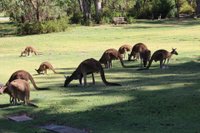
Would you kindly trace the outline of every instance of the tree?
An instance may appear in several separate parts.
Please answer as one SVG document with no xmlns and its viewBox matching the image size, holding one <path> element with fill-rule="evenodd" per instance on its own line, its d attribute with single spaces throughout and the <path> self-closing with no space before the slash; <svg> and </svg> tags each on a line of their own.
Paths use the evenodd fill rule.
<svg viewBox="0 0 200 133">
<path fill-rule="evenodd" d="M 94 0 L 95 7 L 96 15 L 96 22 L 99 23 L 100 23 L 101 19 L 102 9 L 102 0 Z"/>
<path fill-rule="evenodd" d="M 199 15 L 200 13 L 200 0 L 196 0 L 196 14 Z"/>
<path fill-rule="evenodd" d="M 78 0 L 80 7 L 81 10 L 83 14 L 84 18 L 84 21 L 88 26 L 91 20 L 91 0 Z"/>
</svg>

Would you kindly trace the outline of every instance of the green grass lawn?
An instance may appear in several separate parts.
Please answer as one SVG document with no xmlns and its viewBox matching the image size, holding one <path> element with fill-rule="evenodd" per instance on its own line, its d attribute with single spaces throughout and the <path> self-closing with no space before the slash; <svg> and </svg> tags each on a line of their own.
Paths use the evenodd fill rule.
<svg viewBox="0 0 200 133">
<path fill-rule="evenodd" d="M 14 26 L 5 22 L 0 23 L 0 33 L 7 36 L 0 38 L 0 83 L 6 83 L 12 73 L 20 69 L 26 70 L 32 74 L 36 82 L 39 87 L 49 87 L 49 90 L 37 91 L 31 88 L 31 101 L 40 107 L 36 108 L 21 105 L 15 106 L 9 105 L 9 97 L 5 94 L 0 96 L 0 132 L 5 133 L 41 133 L 48 132 L 37 127 L 52 123 L 65 125 L 81 129 L 87 129 L 94 133 L 141 133 L 145 132 L 150 133 L 195 133 L 200 132 L 200 89 L 200 54 L 200 20 L 170 21 L 148 21 L 140 20 L 136 24 L 115 26 L 109 25 L 89 27 L 76 26 L 69 29 L 65 32 L 39 35 L 21 36 L 7 35 L 7 29 L 14 34 Z M 171 57 L 169 69 L 159 70 L 159 63 L 154 62 L 150 70 L 144 71 L 135 71 L 139 66 L 139 62 L 125 62 L 126 65 L 134 65 L 134 67 L 125 69 L 121 67 L 119 61 L 114 61 L 113 68 L 109 70 L 105 70 L 107 80 L 122 84 L 122 87 L 106 87 L 101 80 L 99 74 L 95 74 L 97 83 L 96 85 L 90 85 L 86 87 L 82 87 L 78 85 L 78 81 L 72 81 L 71 86 L 64 88 L 64 75 L 70 75 L 83 59 L 92 58 L 99 59 L 104 51 L 109 48 L 114 48 L 118 49 L 122 44 L 129 44 L 133 45 L 139 42 L 145 43 L 152 52 L 158 49 L 165 49 L 169 51 L 173 48 L 177 48 L 179 55 Z M 55 67 L 59 74 L 54 74 L 50 70 L 48 75 L 37 75 L 34 69 L 39 67 L 40 63 L 44 61 L 48 61 Z M 6 116 L 14 114 L 22 114 L 26 113 L 34 119 L 33 121 L 18 123 L 8 120 Z M 39 51 L 43 53 L 43 55 L 27 57 L 19 57 L 21 51 L 30 44 Z M 91 82 L 90 75 L 88 81 Z"/>
</svg>

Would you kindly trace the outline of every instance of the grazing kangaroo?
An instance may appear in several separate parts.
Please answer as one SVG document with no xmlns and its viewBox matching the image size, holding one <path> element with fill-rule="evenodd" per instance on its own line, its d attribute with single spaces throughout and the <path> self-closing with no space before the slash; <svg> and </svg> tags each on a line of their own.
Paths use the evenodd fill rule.
<svg viewBox="0 0 200 133">
<path fill-rule="evenodd" d="M 3 92 L 8 94 L 9 95 L 11 96 L 9 97 L 13 97 L 13 104 L 17 104 L 17 99 L 18 101 L 20 100 L 24 101 L 25 106 L 26 105 L 30 105 L 31 106 L 38 107 L 32 103 L 31 104 L 29 100 L 30 96 L 30 87 L 29 83 L 25 80 L 21 79 L 15 79 L 6 86 L 2 88 L 0 92 L 2 93 Z"/>
<path fill-rule="evenodd" d="M 93 84 L 95 84 L 95 81 L 93 73 L 95 73 L 100 72 L 100 73 L 102 80 L 106 86 L 121 86 L 120 84 L 108 82 L 105 78 L 104 70 L 103 69 L 100 63 L 96 60 L 92 58 L 88 59 L 87 59 L 80 63 L 76 70 L 74 71 L 70 77 L 66 77 L 66 79 L 64 85 L 65 87 L 68 86 L 69 83 L 73 80 L 78 79 L 80 84 L 82 85 L 82 78 L 84 78 L 84 86 L 88 85 L 87 84 L 86 77 L 88 74 L 92 74 Z"/>
<path fill-rule="evenodd" d="M 20 57 L 24 56 L 28 56 L 32 53 L 35 53 L 33 54 L 38 55 L 37 51 L 31 46 L 27 46 L 24 50 L 23 52 L 22 50 Z"/>
<path fill-rule="evenodd" d="M 35 82 L 33 78 L 30 73 L 24 70 L 19 70 L 15 72 L 14 72 L 9 79 L 6 84 L 6 85 L 10 83 L 12 81 L 16 79 L 23 79 L 27 81 L 30 80 L 36 90 L 37 90 L 41 89 L 37 87 Z"/>
<path fill-rule="evenodd" d="M 130 62 L 132 55 L 133 57 L 133 58 L 137 60 L 138 59 L 140 58 L 141 62 L 141 67 L 146 67 L 147 64 L 150 59 L 151 55 L 151 51 L 149 50 L 148 49 L 146 45 L 142 43 L 138 43 L 134 45 L 130 54 L 129 55 L 128 59 Z"/>
<path fill-rule="evenodd" d="M 9 79 L 6 84 L 7 87 L 10 83 L 11 82 L 16 79 L 23 79 L 27 81 L 30 80 L 36 90 L 44 89 L 46 88 L 39 88 L 37 87 L 35 82 L 32 76 L 31 75 L 31 74 L 24 70 L 19 70 L 15 72 L 14 72 Z M 10 103 L 14 102 L 13 101 L 13 99 L 11 96 L 10 98 Z"/>
<path fill-rule="evenodd" d="M 153 61 L 158 62 L 156 61 L 160 61 L 160 68 L 162 69 L 164 66 L 166 62 L 167 59 L 167 63 L 168 65 L 169 61 L 173 54 L 178 55 L 177 50 L 176 52 L 176 47 L 174 50 L 173 47 L 171 52 L 167 52 L 169 51 L 163 49 L 155 51 L 152 56 L 147 67 L 145 68 L 148 69 L 149 69 Z"/>
<path fill-rule="evenodd" d="M 35 69 L 39 75 L 40 74 L 43 72 L 46 74 L 47 74 L 47 69 L 52 70 L 55 74 L 56 72 L 52 65 L 48 62 L 45 62 L 41 63 L 41 64 L 38 69 Z"/>
<path fill-rule="evenodd" d="M 123 60 L 121 54 L 115 49 L 109 49 L 105 51 L 99 61 L 100 63 L 105 65 L 105 68 L 111 68 L 112 66 L 112 60 L 114 60 L 119 59 L 122 66 L 122 67 L 126 67 L 123 62 Z"/>
<path fill-rule="evenodd" d="M 123 59 L 125 59 L 126 52 L 131 51 L 132 46 L 125 44 L 126 45 L 122 45 L 118 50 L 118 51 L 122 56 L 123 54 Z"/>
</svg>

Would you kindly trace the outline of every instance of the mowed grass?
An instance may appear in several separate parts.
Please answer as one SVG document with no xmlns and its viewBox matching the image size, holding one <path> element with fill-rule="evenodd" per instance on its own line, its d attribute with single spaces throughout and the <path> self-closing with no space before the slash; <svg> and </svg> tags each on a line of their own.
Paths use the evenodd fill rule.
<svg viewBox="0 0 200 133">
<path fill-rule="evenodd" d="M 9 97 L 5 94 L 0 96 L 0 132 L 5 133 L 43 133 L 48 131 L 38 128 L 47 124 L 59 124 L 87 130 L 93 133 L 139 133 L 143 132 L 152 133 L 170 133 L 174 132 L 179 133 L 194 133 L 200 131 L 199 122 L 200 124 L 200 93 L 199 89 L 200 69 L 200 58 L 199 54 L 200 46 L 200 20 L 186 20 L 182 21 L 138 21 L 136 24 L 115 26 L 109 25 L 89 27 L 76 26 L 69 29 L 65 32 L 40 35 L 22 36 L 15 36 L 0 38 L 0 62 L 1 66 L 0 73 L 0 83 L 6 83 L 12 73 L 23 68 L 32 74 L 38 87 L 49 87 L 49 90 L 35 91 L 31 84 L 31 101 L 40 107 L 36 108 L 20 105 L 14 106 L 9 105 Z M 92 58 L 99 59 L 104 51 L 109 48 L 114 48 L 118 49 L 122 44 L 129 44 L 133 45 L 139 42 L 145 43 L 152 52 L 158 49 L 165 49 L 169 51 L 173 48 L 177 48 L 179 55 L 171 57 L 169 69 L 159 70 L 159 63 L 154 63 L 150 70 L 144 71 L 139 71 L 135 70 L 139 67 L 139 62 L 125 62 L 126 65 L 134 65 L 134 68 L 122 68 L 119 61 L 114 61 L 113 68 L 109 70 L 105 70 L 107 80 L 111 82 L 116 82 L 123 85 L 120 87 L 106 87 L 102 82 L 99 74 L 95 74 L 97 82 L 95 86 L 90 84 L 86 87 L 79 86 L 77 81 L 72 81 L 69 87 L 63 87 L 64 81 L 64 75 L 70 75 L 83 59 Z M 34 69 L 39 67 L 40 63 L 44 61 L 49 61 L 56 69 L 59 74 L 54 74 L 50 70 L 48 75 L 37 75 Z M 21 51 L 29 44 L 44 54 L 38 56 L 24 57 L 19 57 Z M 18 123 L 8 120 L 6 116 L 15 114 L 27 114 L 33 118 L 33 121 Z M 88 82 L 91 83 L 91 77 L 88 75 Z"/>
</svg>

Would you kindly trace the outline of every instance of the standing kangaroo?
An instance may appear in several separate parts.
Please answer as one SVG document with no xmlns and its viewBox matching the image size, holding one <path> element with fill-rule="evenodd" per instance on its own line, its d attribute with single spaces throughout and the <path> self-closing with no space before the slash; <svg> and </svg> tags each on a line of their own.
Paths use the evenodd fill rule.
<svg viewBox="0 0 200 133">
<path fill-rule="evenodd" d="M 19 70 L 15 72 L 14 72 L 9 79 L 6 84 L 7 87 L 10 83 L 11 82 L 16 79 L 22 79 L 27 81 L 30 80 L 36 90 L 39 90 L 43 88 L 38 88 L 36 85 L 36 84 L 32 76 L 31 75 L 31 74 L 24 70 Z M 13 97 L 10 97 L 10 103 L 14 102 L 13 101 Z"/>
<path fill-rule="evenodd" d="M 35 53 L 33 54 L 38 55 L 37 51 L 31 46 L 27 46 L 24 50 L 23 52 L 22 50 L 20 57 L 24 56 L 28 56 L 32 53 Z"/>
<path fill-rule="evenodd" d="M 176 47 L 174 50 L 173 47 L 171 52 L 167 52 L 169 51 L 163 49 L 155 51 L 152 56 L 147 67 L 145 68 L 148 69 L 149 69 L 153 61 L 158 62 L 156 61 L 160 61 L 160 68 L 162 69 L 164 66 L 166 62 L 167 59 L 167 63 L 168 65 L 169 61 L 171 58 L 173 54 L 178 55 L 177 50 L 176 52 Z"/>
<path fill-rule="evenodd" d="M 105 65 L 105 68 L 111 68 L 112 66 L 112 60 L 114 60 L 119 59 L 122 66 L 122 67 L 126 67 L 123 62 L 123 60 L 121 54 L 115 49 L 109 49 L 105 51 L 99 61 L 100 63 Z"/>
<path fill-rule="evenodd" d="M 118 50 L 118 51 L 122 56 L 123 54 L 123 59 L 125 59 L 126 52 L 131 51 L 132 46 L 125 44 L 126 45 L 122 45 Z"/>
<path fill-rule="evenodd" d="M 129 55 L 128 59 L 130 62 L 132 55 L 133 57 L 133 58 L 137 60 L 138 59 L 140 58 L 141 62 L 141 67 L 146 67 L 147 64 L 150 59 L 151 55 L 151 51 L 149 50 L 145 44 L 141 43 L 138 43 L 134 45 L 130 54 Z"/>
<path fill-rule="evenodd" d="M 46 74 L 47 74 L 47 69 L 52 70 L 55 74 L 56 72 L 53 66 L 48 62 L 45 62 L 41 63 L 41 64 L 38 69 L 35 69 L 39 75 L 40 74 L 43 72 Z"/>
<path fill-rule="evenodd" d="M 106 86 L 121 86 L 120 84 L 108 82 L 105 78 L 104 70 L 103 69 L 100 63 L 96 60 L 92 58 L 88 59 L 87 59 L 80 63 L 76 70 L 74 71 L 70 77 L 66 77 L 66 79 L 64 85 L 65 87 L 69 85 L 69 83 L 73 80 L 78 79 L 80 84 L 82 85 L 82 78 L 84 78 L 84 86 L 88 85 L 87 84 L 86 76 L 89 74 L 92 74 L 93 84 L 95 84 L 95 81 L 93 73 L 95 73 L 100 72 L 100 73 L 102 80 Z"/>
<path fill-rule="evenodd" d="M 36 90 L 37 90 L 41 89 L 37 87 L 35 82 L 33 78 L 30 73 L 24 70 L 19 70 L 15 72 L 14 72 L 9 79 L 6 84 L 6 85 L 10 83 L 12 81 L 16 79 L 23 79 L 27 81 L 30 80 Z"/>
<path fill-rule="evenodd" d="M 26 105 L 30 105 L 36 107 L 37 107 L 37 106 L 29 102 L 31 101 L 29 101 L 30 95 L 30 87 L 29 83 L 25 80 L 21 79 L 15 79 L 6 86 L 1 88 L 0 94 L 1 93 L 7 93 L 7 94 L 11 96 L 9 97 L 13 97 L 13 104 L 17 104 L 17 99 L 20 100 L 24 101 L 25 106 Z"/>
</svg>

